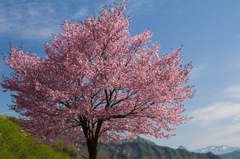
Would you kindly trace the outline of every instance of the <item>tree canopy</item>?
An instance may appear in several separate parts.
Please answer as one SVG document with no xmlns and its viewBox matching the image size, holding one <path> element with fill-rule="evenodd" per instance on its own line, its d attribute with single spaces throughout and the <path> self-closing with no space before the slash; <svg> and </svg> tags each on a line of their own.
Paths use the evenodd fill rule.
<svg viewBox="0 0 240 159">
<path fill-rule="evenodd" d="M 141 134 L 153 136 L 157 138 L 165 137 L 168 138 L 172 134 L 165 133 L 174 130 L 174 126 L 184 123 L 189 117 L 182 115 L 184 108 L 183 101 L 192 97 L 193 93 L 190 86 L 186 84 L 192 65 L 188 64 L 184 66 L 181 64 L 182 58 L 180 54 L 181 48 L 174 50 L 169 54 L 159 56 L 160 50 L 159 45 L 153 43 L 149 40 L 154 34 L 148 30 L 136 36 L 131 36 L 129 28 L 130 17 L 125 14 L 127 3 L 118 4 L 112 5 L 109 8 L 105 7 L 99 12 L 99 16 L 93 18 L 89 17 L 84 21 L 80 21 L 69 23 L 65 20 L 62 26 L 63 34 L 53 35 L 53 40 L 45 45 L 45 51 L 47 56 L 43 58 L 28 52 L 24 52 L 22 48 L 11 47 L 8 58 L 4 57 L 5 62 L 14 71 L 11 77 L 4 77 L 1 84 L 5 91 L 9 90 L 17 93 L 12 95 L 15 104 L 10 108 L 30 119 L 22 125 L 35 137 L 44 137 L 46 142 L 50 142 L 54 139 L 60 137 L 63 133 L 67 140 L 65 141 L 73 142 L 77 140 L 87 141 L 90 151 L 94 151 L 98 141 L 107 142 L 111 139 L 119 140 L 121 139 L 134 138 Z"/>
</svg>

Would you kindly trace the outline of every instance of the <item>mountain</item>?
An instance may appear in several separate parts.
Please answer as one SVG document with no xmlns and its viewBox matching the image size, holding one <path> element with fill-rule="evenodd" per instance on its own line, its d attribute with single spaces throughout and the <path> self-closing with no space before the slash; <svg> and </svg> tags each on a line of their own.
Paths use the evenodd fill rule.
<svg viewBox="0 0 240 159">
<path fill-rule="evenodd" d="M 116 142 L 112 142 L 107 145 L 102 144 L 100 143 L 98 147 L 98 159 L 220 159 L 220 157 L 211 153 L 211 152 L 205 154 L 190 152 L 186 150 L 169 148 L 170 147 L 165 147 L 156 145 L 152 142 L 146 139 L 140 138 L 141 137 L 138 138 L 132 142 L 128 142 L 126 141 L 118 143 Z M 81 145 L 83 146 L 79 148 L 79 152 L 84 159 L 87 159 L 88 154 L 87 151 L 86 145 Z"/>
<path fill-rule="evenodd" d="M 203 154 L 190 152 L 185 150 L 171 149 L 173 148 L 159 146 L 155 145 L 150 145 L 138 142 L 134 142 L 130 143 L 125 143 L 117 145 L 102 146 L 99 150 L 99 158 L 106 159 L 221 159 L 217 156 L 211 153 Z M 108 154 L 108 157 L 105 155 Z"/>
<path fill-rule="evenodd" d="M 230 153 L 218 155 L 222 158 L 220 159 L 240 159 L 240 150 L 236 150 L 236 151 Z"/>
<path fill-rule="evenodd" d="M 192 152 L 203 153 L 212 152 L 213 154 L 218 155 L 232 152 L 238 150 L 240 150 L 240 147 L 232 147 L 224 145 L 220 145 L 222 146 L 211 146 L 204 148 L 196 150 L 195 150 Z"/>
<path fill-rule="evenodd" d="M 187 148 L 182 145 L 181 145 L 177 148 L 179 149 L 188 151 L 187 150 Z"/>
<path fill-rule="evenodd" d="M 129 142 L 128 140 L 123 140 L 119 143 L 119 141 L 117 144 L 124 143 L 142 143 L 148 145 L 153 146 L 157 145 L 155 143 L 147 139 L 143 138 L 139 136 L 135 139 L 130 139 L 133 141 Z M 116 144 L 116 142 L 112 142 L 110 143 L 115 143 Z"/>
</svg>

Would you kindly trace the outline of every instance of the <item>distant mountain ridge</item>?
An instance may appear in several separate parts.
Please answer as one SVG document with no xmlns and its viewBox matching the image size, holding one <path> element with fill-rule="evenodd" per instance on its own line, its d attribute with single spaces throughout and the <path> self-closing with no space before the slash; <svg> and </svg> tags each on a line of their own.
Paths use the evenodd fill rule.
<svg viewBox="0 0 240 159">
<path fill-rule="evenodd" d="M 240 147 L 234 147 L 223 145 L 219 146 L 211 146 L 204 148 L 198 149 L 191 152 L 204 153 L 211 152 L 216 155 L 218 155 L 232 152 L 238 150 L 240 150 Z"/>
<path fill-rule="evenodd" d="M 172 148 L 155 145 L 150 145 L 145 143 L 137 142 L 126 143 L 127 143 L 118 144 L 100 145 L 99 147 L 99 151 L 98 158 L 101 159 L 220 159 L 220 157 L 211 153 L 211 152 L 205 154 L 190 152 L 185 150 L 179 149 L 174 149 Z"/>
<path fill-rule="evenodd" d="M 140 137 L 136 138 L 138 139 L 133 140 L 133 142 L 124 141 L 120 142 L 111 142 L 107 145 L 100 143 L 99 142 L 98 151 L 98 159 L 220 159 L 220 157 L 210 152 L 205 154 L 199 153 L 190 152 L 186 150 L 180 149 L 175 149 L 168 147 L 159 146 L 148 140 Z M 84 159 L 88 158 L 87 148 L 85 144 L 84 143 L 80 149 L 79 147 L 79 152 L 80 156 Z"/>
</svg>

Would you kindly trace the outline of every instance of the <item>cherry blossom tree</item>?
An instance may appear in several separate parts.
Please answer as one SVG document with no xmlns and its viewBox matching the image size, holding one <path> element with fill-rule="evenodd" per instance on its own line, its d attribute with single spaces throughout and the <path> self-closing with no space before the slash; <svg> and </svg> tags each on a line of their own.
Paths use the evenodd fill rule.
<svg viewBox="0 0 240 159">
<path fill-rule="evenodd" d="M 171 52 L 170 54 L 160 55 L 160 47 L 149 40 L 153 34 L 148 30 L 138 35 L 131 37 L 129 28 L 130 17 L 125 14 L 127 3 L 115 3 L 113 6 L 105 7 L 99 12 L 99 16 L 93 18 L 87 17 L 85 21 L 81 21 L 69 23 L 65 20 L 62 26 L 63 33 L 57 35 L 53 34 L 53 38 L 51 42 L 45 44 L 46 57 L 44 58 L 28 52 L 24 52 L 22 47 L 19 48 L 11 46 L 8 57 L 4 57 L 4 61 L 13 71 L 10 77 L 3 77 L 1 84 L 5 91 L 9 90 L 13 91 L 12 96 L 14 105 L 9 107 L 29 119 L 23 123 L 25 130 L 31 132 L 31 135 L 40 139 L 44 137 L 44 142 L 50 143 L 55 139 L 61 137 L 64 133 L 65 141 L 75 143 L 79 141 L 87 143 L 90 159 L 95 159 L 97 155 L 97 146 L 98 142 L 106 143 L 110 140 L 119 140 L 123 139 L 134 138 L 141 134 L 151 136 L 158 138 L 167 138 L 171 136 L 170 131 L 174 130 L 176 126 L 185 122 L 189 118 L 182 114 L 184 107 L 182 103 L 184 100 L 192 97 L 193 93 L 191 86 L 187 85 L 188 76 L 192 67 L 190 63 L 184 66 L 181 64 L 182 58 L 180 54 L 181 48 Z"/>
</svg>

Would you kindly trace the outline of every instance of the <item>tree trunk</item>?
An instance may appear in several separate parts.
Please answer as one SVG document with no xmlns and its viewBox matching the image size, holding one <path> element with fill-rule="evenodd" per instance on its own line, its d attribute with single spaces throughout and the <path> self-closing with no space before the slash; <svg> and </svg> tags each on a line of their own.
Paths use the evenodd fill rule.
<svg viewBox="0 0 240 159">
<path fill-rule="evenodd" d="M 95 138 L 88 138 L 87 140 L 87 144 L 89 156 L 89 159 L 97 159 L 97 148 L 98 140 Z"/>
</svg>

